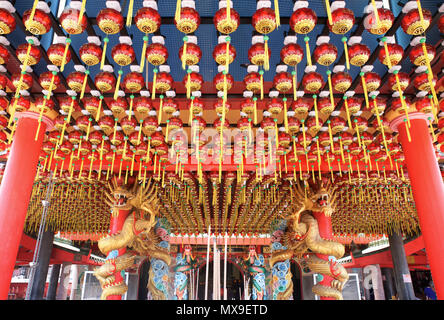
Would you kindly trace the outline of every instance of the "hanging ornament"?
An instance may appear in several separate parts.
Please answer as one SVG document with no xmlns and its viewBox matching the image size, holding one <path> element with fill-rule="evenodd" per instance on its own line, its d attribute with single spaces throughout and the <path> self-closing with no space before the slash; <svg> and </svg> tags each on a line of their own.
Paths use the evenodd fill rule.
<svg viewBox="0 0 444 320">
<path fill-rule="evenodd" d="M 293 81 L 291 76 L 290 73 L 286 72 L 280 72 L 275 75 L 275 76 L 273 80 L 273 87 L 275 87 L 280 93 L 285 94 L 289 92 L 292 88 L 293 84 Z"/>
<path fill-rule="evenodd" d="M 384 34 L 392 27 L 394 20 L 394 16 L 392 12 L 388 9 L 382 8 L 377 8 L 377 15 L 375 15 L 375 10 L 372 10 L 364 19 L 364 26 L 367 31 L 371 33 L 376 35 L 380 35 Z"/>
<path fill-rule="evenodd" d="M 213 83 L 218 91 L 229 91 L 232 87 L 234 84 L 234 80 L 233 76 L 229 74 L 225 74 L 225 72 L 220 72 L 213 78 Z"/>
<path fill-rule="evenodd" d="M 364 44 L 358 43 L 356 43 L 348 47 L 348 51 L 350 64 L 354 65 L 355 66 L 361 67 L 366 64 L 371 54 L 369 47 Z"/>
<path fill-rule="evenodd" d="M 419 10 L 417 7 L 412 9 L 403 15 L 401 22 L 401 26 L 404 32 L 410 35 L 420 35 L 426 32 L 427 28 L 431 25 L 432 17 L 431 11 L 424 9 Z"/>
<path fill-rule="evenodd" d="M 337 49 L 333 44 L 329 43 L 322 43 L 318 45 L 317 45 L 313 53 L 313 57 L 316 62 L 322 65 L 327 66 L 331 65 L 337 59 L 338 53 Z"/>
<path fill-rule="evenodd" d="M 260 4 L 258 2 L 258 8 L 252 17 L 252 25 L 255 30 L 259 33 L 263 34 L 267 34 L 270 33 L 275 30 L 276 26 L 276 17 L 275 13 L 271 8 L 265 7 L 259 8 Z"/>
<path fill-rule="evenodd" d="M 57 73 L 57 72 L 54 73 L 50 71 L 48 71 L 40 74 L 39 79 L 40 86 L 45 90 L 50 91 L 55 90 L 59 87 L 61 82 L 60 78 Z"/>
<path fill-rule="evenodd" d="M 421 73 L 416 76 L 413 81 L 414 86 L 417 90 L 422 91 L 430 92 L 432 87 L 431 88 L 431 84 L 436 87 L 437 77 L 434 75 L 431 81 L 429 81 L 429 77 L 427 71 L 422 73 Z"/>
<path fill-rule="evenodd" d="M 424 113 L 427 114 L 431 113 L 434 114 L 437 112 L 435 111 L 430 98 L 426 96 L 425 97 L 419 98 L 415 101 L 415 108 L 419 111 Z"/>
<path fill-rule="evenodd" d="M 355 18 L 352 10 L 344 7 L 338 7 L 335 2 L 333 2 L 332 7 L 331 17 L 331 21 L 328 21 L 328 26 L 331 32 L 338 34 L 344 34 L 351 30 L 351 29 L 355 23 Z M 333 4 L 335 7 L 333 8 Z"/>
<path fill-rule="evenodd" d="M 427 59 L 430 63 L 435 58 L 436 54 L 436 49 L 431 45 L 424 42 L 416 45 L 412 48 L 409 54 L 410 61 L 415 65 L 418 66 L 427 66 Z"/>
<path fill-rule="evenodd" d="M 347 73 L 345 72 L 335 72 L 332 77 L 332 85 L 335 90 L 341 93 L 344 93 L 350 88 L 353 81 L 352 77 Z"/>
<path fill-rule="evenodd" d="M 152 100 L 153 98 L 154 100 L 156 92 L 157 93 L 164 93 L 172 88 L 173 82 L 174 82 L 172 77 L 170 73 L 164 72 L 157 72 L 156 75 L 156 81 L 153 80 Z"/>
<path fill-rule="evenodd" d="M 155 66 L 159 66 L 160 65 L 165 64 L 169 56 L 167 48 L 161 43 L 153 42 L 147 47 L 146 52 L 146 58 L 148 62 Z"/>
<path fill-rule="evenodd" d="M 320 98 L 317 102 L 317 107 L 318 111 L 321 115 L 330 116 L 330 114 L 334 111 L 335 105 L 333 104 L 332 106 L 330 99 L 327 97 L 322 97 L 324 98 Z"/>
<path fill-rule="evenodd" d="M 94 80 L 95 85 L 99 91 L 104 92 L 110 92 L 116 85 L 116 80 L 113 73 L 106 71 L 102 71 L 104 72 L 99 72 L 96 76 Z M 83 75 L 82 77 L 82 83 L 83 81 Z"/>
<path fill-rule="evenodd" d="M 203 79 L 202 75 L 196 72 L 188 72 L 183 79 L 182 83 L 183 83 L 186 88 L 189 88 L 190 94 L 194 91 L 200 91 L 204 82 Z"/>
<path fill-rule="evenodd" d="M 215 111 L 219 114 L 222 115 L 223 113 L 227 114 L 231 107 L 231 105 L 227 100 L 224 104 L 224 102 L 223 98 L 218 98 L 214 104 L 213 106 Z"/>
<path fill-rule="evenodd" d="M 240 24 L 240 17 L 237 11 L 232 8 L 231 9 L 232 1 L 227 1 L 221 0 L 223 1 L 219 1 L 219 10 L 215 14 L 213 18 L 213 22 L 216 28 L 220 33 L 225 34 L 229 34 L 237 30 L 237 29 Z"/>
<path fill-rule="evenodd" d="M 268 58 L 271 54 L 271 52 L 270 48 L 266 48 L 268 49 L 266 50 L 264 43 L 258 42 L 254 44 L 253 44 L 248 51 L 248 58 L 251 63 L 255 65 L 262 66 L 265 68 L 265 65 Z"/>
<path fill-rule="evenodd" d="M 71 41 L 68 37 L 66 40 L 66 46 L 61 43 L 58 43 L 50 45 L 47 51 L 47 53 L 48 57 L 52 64 L 56 65 L 56 66 L 60 67 L 60 71 L 63 71 L 62 67 L 63 67 L 68 63 L 71 61 L 71 53 L 69 50 L 65 50 Z"/>
<path fill-rule="evenodd" d="M 7 48 L 4 46 L 0 44 L 0 64 L 5 64 L 9 61 L 10 55 L 10 54 Z"/>
<path fill-rule="evenodd" d="M 60 24 L 65 31 L 69 34 L 73 35 L 80 34 L 86 29 L 87 25 L 87 19 L 85 15 L 80 16 L 80 10 L 72 8 L 66 8 L 61 14 L 59 18 Z"/>
<path fill-rule="evenodd" d="M 5 35 L 9 34 L 13 31 L 14 31 L 16 27 L 16 23 L 15 19 L 12 15 L 8 10 L 4 8 L 0 8 L 0 34 Z"/>
<path fill-rule="evenodd" d="M 50 18 L 48 14 L 43 10 L 35 8 L 38 1 L 35 1 L 32 9 L 26 10 L 23 14 L 22 20 L 25 26 L 28 31 L 35 35 L 41 35 L 45 34 L 49 32 L 52 26 Z M 50 9 L 47 7 L 46 5 L 47 9 Z"/>
<path fill-rule="evenodd" d="M 404 52 L 403 48 L 399 45 L 394 43 L 385 43 L 387 42 L 385 36 L 382 40 L 383 44 L 384 42 L 384 46 L 380 51 L 378 57 L 381 63 L 386 64 L 389 68 L 389 69 L 393 66 L 398 64 L 402 59 Z"/>
<path fill-rule="evenodd" d="M 72 90 L 76 92 L 81 92 L 82 90 L 84 79 L 84 74 L 76 71 L 71 73 L 66 77 L 66 80 L 68 87 Z"/>
<path fill-rule="evenodd" d="M 22 65 L 31 66 L 36 64 L 40 61 L 41 57 L 41 53 L 37 46 L 34 45 L 32 39 L 28 39 L 28 44 L 22 44 L 18 46 L 15 53 L 17 57 L 22 64 Z"/>
<path fill-rule="evenodd" d="M 192 42 L 188 41 L 192 38 L 188 36 L 186 36 L 182 39 L 184 39 L 184 45 L 179 49 L 178 54 L 179 58 L 182 62 L 182 68 L 185 69 L 185 66 L 190 66 L 198 64 L 202 56 L 202 52 L 199 46 Z"/>
<path fill-rule="evenodd" d="M 317 92 L 324 87 L 324 82 L 322 77 L 319 73 L 315 72 L 308 72 L 307 74 L 306 72 L 302 80 L 302 84 L 306 92 L 311 93 L 315 93 Z"/>
<path fill-rule="evenodd" d="M 368 72 L 363 75 L 363 76 L 365 83 L 366 88 L 368 93 L 375 91 L 380 87 L 381 83 L 381 78 L 377 73 L 373 72 Z"/>
<path fill-rule="evenodd" d="M 283 107 L 283 103 L 282 99 L 276 98 L 278 97 L 273 97 L 269 102 L 267 106 L 267 111 L 274 117 L 276 117 L 281 113 L 284 108 Z"/>
<path fill-rule="evenodd" d="M 200 24 L 200 17 L 198 12 L 192 7 L 184 7 L 180 9 L 179 10 L 180 14 L 175 18 L 174 22 L 176 27 L 179 31 L 183 33 L 188 34 L 192 33 L 196 31 Z"/>
<path fill-rule="evenodd" d="M 302 98 L 298 98 L 297 100 L 292 102 L 291 107 L 297 115 L 304 116 L 312 106 L 310 103 L 310 99 L 303 97 Z"/>
<path fill-rule="evenodd" d="M 123 80 L 122 84 L 124 88 L 128 91 L 132 93 L 136 93 L 143 89 L 145 84 L 145 81 L 141 73 L 134 71 L 126 74 Z"/>
<path fill-rule="evenodd" d="M 409 86 L 410 82 L 410 77 L 407 73 L 403 72 L 399 72 L 395 73 L 396 72 L 389 74 L 388 82 L 389 86 L 392 91 L 399 91 L 397 90 L 403 91 Z M 398 85 L 399 82 L 399 87 Z"/>
<path fill-rule="evenodd" d="M 31 88 L 33 84 L 33 79 L 31 75 L 26 73 L 16 73 L 11 76 L 11 81 L 13 85 L 18 91 L 27 90 Z"/>
<path fill-rule="evenodd" d="M 222 42 L 215 46 L 213 50 L 213 58 L 216 62 L 216 63 L 220 65 L 224 65 L 231 64 L 234 60 L 236 57 L 236 51 L 235 47 L 230 44 L 230 39 L 229 37 L 225 37 L 225 39 L 226 43 Z M 228 57 L 228 62 L 227 60 Z"/>
<path fill-rule="evenodd" d="M 282 61 L 286 64 L 290 66 L 294 67 L 299 63 L 301 62 L 304 56 L 304 53 L 302 48 L 296 43 L 288 43 L 288 44 L 284 46 L 281 50 L 280 55 Z"/>
<path fill-rule="evenodd" d="M 97 25 L 106 35 L 103 40 L 104 46 L 102 51 L 102 55 L 101 59 L 100 68 L 102 71 L 105 61 L 107 47 L 109 40 L 108 35 L 119 33 L 122 29 L 124 25 L 124 20 L 120 12 L 112 8 L 103 8 L 96 17 Z"/>
<path fill-rule="evenodd" d="M 312 9 L 308 8 L 299 8 L 293 12 L 291 16 L 289 21 L 290 29 L 299 34 L 306 34 L 312 31 L 316 25 L 317 21 L 317 17 L 315 13 Z"/>
<path fill-rule="evenodd" d="M 331 120 L 331 130 L 333 135 L 342 132 L 346 125 L 346 121 L 341 117 L 332 117 Z"/>
</svg>

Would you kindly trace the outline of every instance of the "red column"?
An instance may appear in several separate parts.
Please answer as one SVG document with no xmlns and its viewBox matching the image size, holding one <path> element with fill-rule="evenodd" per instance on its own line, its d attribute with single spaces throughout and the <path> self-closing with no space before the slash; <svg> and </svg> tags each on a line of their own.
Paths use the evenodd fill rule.
<svg viewBox="0 0 444 320">
<path fill-rule="evenodd" d="M 37 169 L 37 166 L 45 132 L 48 125 L 52 126 L 52 122 L 44 116 L 42 121 L 37 140 L 35 142 L 35 137 L 38 125 L 38 116 L 30 112 L 15 114 L 18 119 L 17 126 L 0 189 L 0 282 L 0 299 L 7 299 L 11 279 L 18 251 L 29 202 Z"/>
<path fill-rule="evenodd" d="M 110 234 L 112 235 L 117 233 L 121 231 L 124 223 L 129 213 L 129 210 L 119 210 L 118 214 L 116 216 L 112 216 L 110 222 Z M 107 297 L 107 300 L 121 300 L 123 296 L 119 295 L 111 295 Z M 121 271 L 117 271 L 119 272 L 114 273 L 115 279 L 116 282 L 124 280 L 122 276 L 121 275 Z M 116 256 L 120 256 L 122 255 L 126 252 L 126 248 L 123 248 L 118 250 L 118 255 Z"/>
<path fill-rule="evenodd" d="M 394 130 L 399 131 L 399 140 L 402 145 L 413 194 L 426 251 L 438 299 L 444 299 L 444 273 L 443 269 L 444 263 L 444 239 L 442 234 L 444 227 L 444 186 L 436 157 L 436 153 L 428 130 L 427 115 L 417 112 L 408 114 L 411 125 L 409 129 L 411 140 L 409 143 L 404 117 L 399 117 L 393 120 L 389 126 Z"/>
<path fill-rule="evenodd" d="M 316 219 L 318 223 L 319 233 L 322 239 L 331 239 L 333 234 L 332 229 L 331 217 L 327 217 L 323 212 L 313 212 L 313 215 Z M 334 278 L 328 275 L 323 274 L 323 280 L 319 284 L 329 287 L 331 286 L 331 283 Z M 328 261 L 329 256 L 322 254 L 315 254 L 319 258 Z M 336 300 L 333 298 L 320 296 L 320 300 Z"/>
</svg>

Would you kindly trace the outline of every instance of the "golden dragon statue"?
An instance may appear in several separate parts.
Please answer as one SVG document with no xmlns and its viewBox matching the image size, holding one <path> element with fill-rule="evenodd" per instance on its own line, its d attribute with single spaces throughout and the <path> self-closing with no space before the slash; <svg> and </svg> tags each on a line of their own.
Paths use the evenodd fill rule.
<svg viewBox="0 0 444 320">
<path fill-rule="evenodd" d="M 287 230 L 283 236 L 283 241 L 287 249 L 279 250 L 273 252 L 270 258 L 270 267 L 272 268 L 275 263 L 289 259 L 295 256 L 301 259 L 304 254 L 308 253 L 307 264 L 313 272 L 332 277 L 334 279 L 331 283 L 330 287 L 320 284 L 316 284 L 312 290 L 315 294 L 325 297 L 331 297 L 342 301 L 342 289 L 348 278 L 347 270 L 332 259 L 326 260 L 319 258 L 316 254 L 324 255 L 338 259 L 344 255 L 345 248 L 342 244 L 328 240 L 322 239 L 319 233 L 318 222 L 310 212 L 323 212 L 328 218 L 334 212 L 336 204 L 336 195 L 330 183 L 324 185 L 319 182 L 314 191 L 308 184 L 304 185 L 298 183 L 290 187 L 293 195 L 292 207 L 292 214 L 288 217 L 282 217 L 288 221 L 287 226 Z M 290 287 L 277 298 L 281 299 L 287 299 L 293 293 Z"/>
<path fill-rule="evenodd" d="M 169 265 L 171 261 L 169 253 L 156 245 L 157 241 L 156 236 L 153 229 L 156 223 L 156 215 L 158 203 L 155 191 L 155 186 L 151 184 L 150 179 L 145 187 L 136 183 L 131 187 L 124 185 L 119 185 L 116 179 L 113 179 L 112 185 L 108 184 L 109 192 L 105 201 L 112 209 L 112 214 L 114 217 L 119 214 L 119 210 L 126 210 L 130 211 L 124 222 L 121 230 L 115 234 L 108 235 L 98 241 L 98 246 L 102 253 L 109 257 L 103 265 L 95 269 L 94 274 L 99 281 L 102 287 L 102 292 L 101 299 L 104 300 L 111 295 L 123 295 L 128 289 L 121 274 L 121 271 L 133 266 L 137 255 L 147 255 L 161 259 Z M 119 255 L 116 253 L 121 249 L 127 249 L 131 250 Z M 116 254 L 109 256 L 110 252 L 115 252 Z"/>
</svg>

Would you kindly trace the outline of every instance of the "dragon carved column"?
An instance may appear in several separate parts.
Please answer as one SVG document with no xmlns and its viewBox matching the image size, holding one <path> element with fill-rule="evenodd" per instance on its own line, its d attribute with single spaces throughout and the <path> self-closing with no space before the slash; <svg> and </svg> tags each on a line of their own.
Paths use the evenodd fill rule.
<svg viewBox="0 0 444 320">
<path fill-rule="evenodd" d="M 150 265 L 149 278 L 148 288 L 153 300 L 168 300 L 169 282 L 169 262 L 164 260 L 160 257 L 152 257 L 150 261 Z M 170 227 L 168 221 L 163 218 L 159 218 L 154 229 L 155 233 L 161 240 L 158 245 L 159 247 L 169 251 L 170 247 L 169 240 L 170 231 Z"/>
<path fill-rule="evenodd" d="M 272 300 L 289 300 L 292 296 L 293 288 L 292 275 L 290 269 L 290 260 L 292 256 L 292 252 L 288 252 L 287 247 L 282 244 L 284 232 L 287 227 L 287 221 L 277 219 L 271 224 L 271 228 L 270 232 L 272 236 L 271 241 L 271 253 L 275 252 L 279 252 L 276 259 L 270 260 L 270 264 L 272 276 Z"/>
</svg>

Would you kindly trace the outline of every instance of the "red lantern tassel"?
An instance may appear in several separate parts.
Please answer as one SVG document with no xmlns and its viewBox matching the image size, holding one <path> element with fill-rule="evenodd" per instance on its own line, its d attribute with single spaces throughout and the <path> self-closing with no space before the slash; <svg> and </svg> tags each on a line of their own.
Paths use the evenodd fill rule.
<svg viewBox="0 0 444 320">
<path fill-rule="evenodd" d="M 153 79 L 152 96 L 152 100 L 154 100 L 156 95 L 156 81 L 158 69 L 156 68 L 154 68 L 153 70 L 154 76 L 153 74 Z"/>
<path fill-rule="evenodd" d="M 134 0 L 129 0 L 129 3 L 127 15 L 126 26 L 131 26 L 132 17 L 133 11 Z"/>
<path fill-rule="evenodd" d="M 83 80 L 82 87 L 80 95 L 80 99 L 83 99 L 86 88 L 88 76 L 90 72 L 88 71 L 90 70 L 86 70 L 85 73 L 84 79 Z"/>
<path fill-rule="evenodd" d="M 274 0 L 275 14 L 276 24 L 278 28 L 280 25 L 280 18 L 279 7 L 278 0 Z"/>
<path fill-rule="evenodd" d="M 122 70 L 119 70 L 118 73 L 119 74 L 115 88 L 114 96 L 114 100 L 116 100 L 118 96 L 119 90 L 121 79 L 123 72 Z"/>
<path fill-rule="evenodd" d="M 69 39 L 68 37 L 66 40 L 65 48 L 63 56 L 61 65 L 60 69 L 63 73 L 64 69 L 66 63 L 66 59 L 69 48 L 71 41 L 70 37 Z"/>
<path fill-rule="evenodd" d="M 80 24 L 84 14 L 86 5 L 86 0 L 82 0 L 82 3 L 81 8 L 79 14 L 78 24 Z"/>
<path fill-rule="evenodd" d="M 141 58 L 140 69 L 139 71 L 142 72 L 145 64 L 146 55 L 146 51 L 149 39 L 147 35 L 146 34 L 143 38 L 144 43 L 143 45 Z"/>
<path fill-rule="evenodd" d="M 109 42 L 109 38 L 106 36 L 103 40 L 104 44 L 101 60 L 100 66 L 100 70 L 102 70 L 104 66 L 106 56 L 107 44 Z"/>
<path fill-rule="evenodd" d="M 29 22 L 29 20 L 33 21 L 37 5 L 39 1 L 40 0 L 34 0 L 33 6 L 29 17 L 28 20 Z"/>
<path fill-rule="evenodd" d="M 268 36 L 264 36 L 264 52 L 265 56 L 264 63 L 264 69 L 268 71 L 269 69 L 269 63 L 268 46 L 268 42 L 269 38 Z"/>
</svg>

